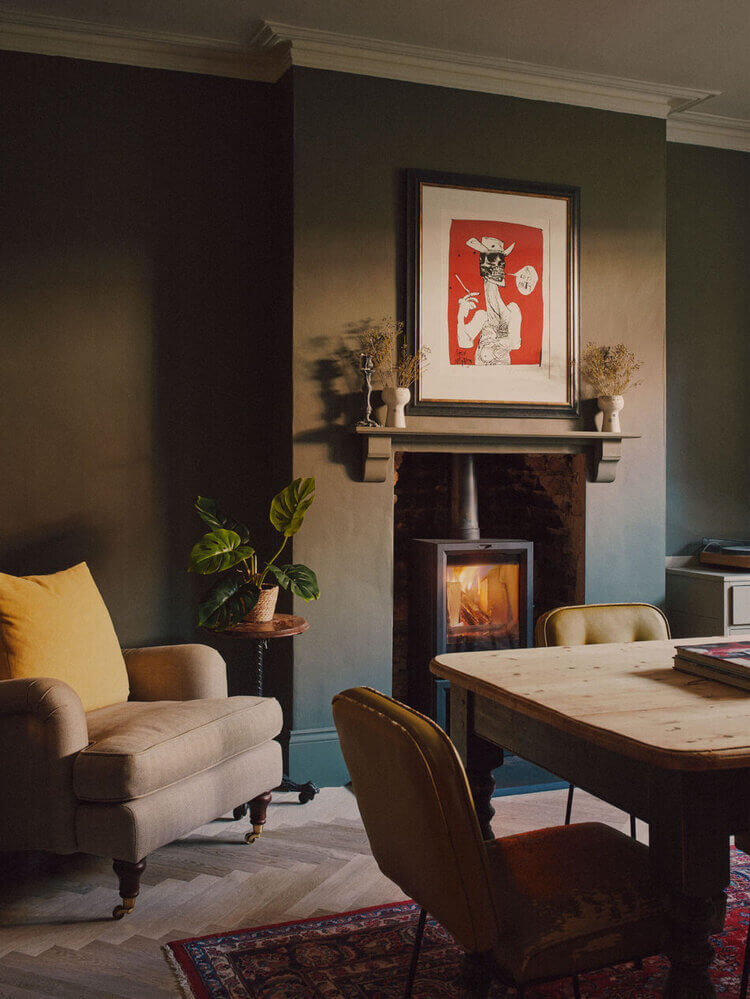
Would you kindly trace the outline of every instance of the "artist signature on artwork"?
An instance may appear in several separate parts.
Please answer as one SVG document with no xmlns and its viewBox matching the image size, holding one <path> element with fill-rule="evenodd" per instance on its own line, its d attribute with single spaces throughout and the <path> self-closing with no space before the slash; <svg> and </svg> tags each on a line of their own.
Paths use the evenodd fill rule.
<svg viewBox="0 0 750 999">
<path fill-rule="evenodd" d="M 455 363 L 459 365 L 474 365 L 474 359 L 471 351 L 458 349 L 455 356 Z"/>
</svg>

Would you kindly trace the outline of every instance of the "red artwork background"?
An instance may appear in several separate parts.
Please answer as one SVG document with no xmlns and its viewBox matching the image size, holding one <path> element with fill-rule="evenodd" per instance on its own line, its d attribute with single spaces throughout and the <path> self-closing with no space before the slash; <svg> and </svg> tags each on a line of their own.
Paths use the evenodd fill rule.
<svg viewBox="0 0 750 999">
<path fill-rule="evenodd" d="M 469 238 L 493 237 L 502 240 L 505 246 L 515 243 L 515 247 L 506 259 L 506 285 L 499 290 L 505 304 L 517 303 L 522 314 L 521 347 L 510 354 L 511 364 L 539 365 L 541 361 L 544 304 L 543 297 L 543 233 L 541 229 L 519 224 L 496 221 L 453 219 L 451 223 L 449 248 L 448 299 L 448 342 L 450 363 L 458 365 L 473 364 L 478 336 L 472 348 L 459 348 L 457 340 L 457 324 L 458 300 L 467 293 L 456 279 L 457 274 L 470 291 L 479 293 L 477 309 L 486 309 L 483 280 L 479 273 L 479 253 L 466 245 Z M 507 276 L 530 264 L 536 269 L 539 279 L 533 293 L 524 296 L 518 291 L 514 277 Z"/>
</svg>

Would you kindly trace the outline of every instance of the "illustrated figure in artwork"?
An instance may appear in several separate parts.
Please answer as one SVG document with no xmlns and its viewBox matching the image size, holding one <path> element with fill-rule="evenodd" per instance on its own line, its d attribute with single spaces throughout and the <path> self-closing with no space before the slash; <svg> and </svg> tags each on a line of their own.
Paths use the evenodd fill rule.
<svg viewBox="0 0 750 999">
<path fill-rule="evenodd" d="M 458 346 L 462 348 L 471 348 L 476 342 L 475 365 L 507 365 L 511 363 L 510 352 L 521 347 L 522 314 L 519 306 L 514 302 L 506 303 L 498 290 L 506 285 L 506 259 L 513 250 L 516 243 L 505 246 L 501 239 L 484 235 L 480 240 L 473 237 L 466 242 L 468 246 L 479 253 L 479 273 L 484 282 L 485 309 L 477 309 L 480 292 L 471 292 L 456 274 L 457 279 L 467 293 L 458 302 L 457 325 Z M 537 276 L 534 267 L 524 267 L 515 276 L 518 289 L 522 294 L 529 294 L 536 284 Z"/>
</svg>

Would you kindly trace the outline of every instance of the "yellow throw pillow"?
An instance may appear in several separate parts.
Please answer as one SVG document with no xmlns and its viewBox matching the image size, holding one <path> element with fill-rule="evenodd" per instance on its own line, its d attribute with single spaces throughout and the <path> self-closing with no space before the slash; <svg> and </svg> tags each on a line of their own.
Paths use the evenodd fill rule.
<svg viewBox="0 0 750 999">
<path fill-rule="evenodd" d="M 49 575 L 18 577 L 0 573 L 0 679 L 36 677 L 52 677 L 66 682 L 77 692 L 86 711 L 126 701 L 129 693 L 127 671 L 110 616 L 86 564 L 82 563 L 69 569 Z"/>
</svg>

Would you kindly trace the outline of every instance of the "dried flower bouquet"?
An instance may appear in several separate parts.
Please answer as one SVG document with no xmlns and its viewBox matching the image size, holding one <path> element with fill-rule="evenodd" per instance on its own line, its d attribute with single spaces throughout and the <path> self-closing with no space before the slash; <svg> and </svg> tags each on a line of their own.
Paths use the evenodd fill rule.
<svg viewBox="0 0 750 999">
<path fill-rule="evenodd" d="M 404 335 L 404 324 L 386 316 L 378 325 L 362 332 L 359 337 L 360 353 L 372 359 L 373 372 L 381 388 L 408 388 L 415 382 L 427 365 L 428 361 L 429 348 L 423 348 L 415 354 L 410 353 L 405 343 L 398 344 Z"/>
<path fill-rule="evenodd" d="M 590 384 L 598 396 L 621 396 L 627 388 L 640 384 L 632 380 L 642 365 L 634 353 L 622 343 L 608 346 L 591 343 L 585 347 L 582 358 L 581 370 L 584 377 Z"/>
</svg>

